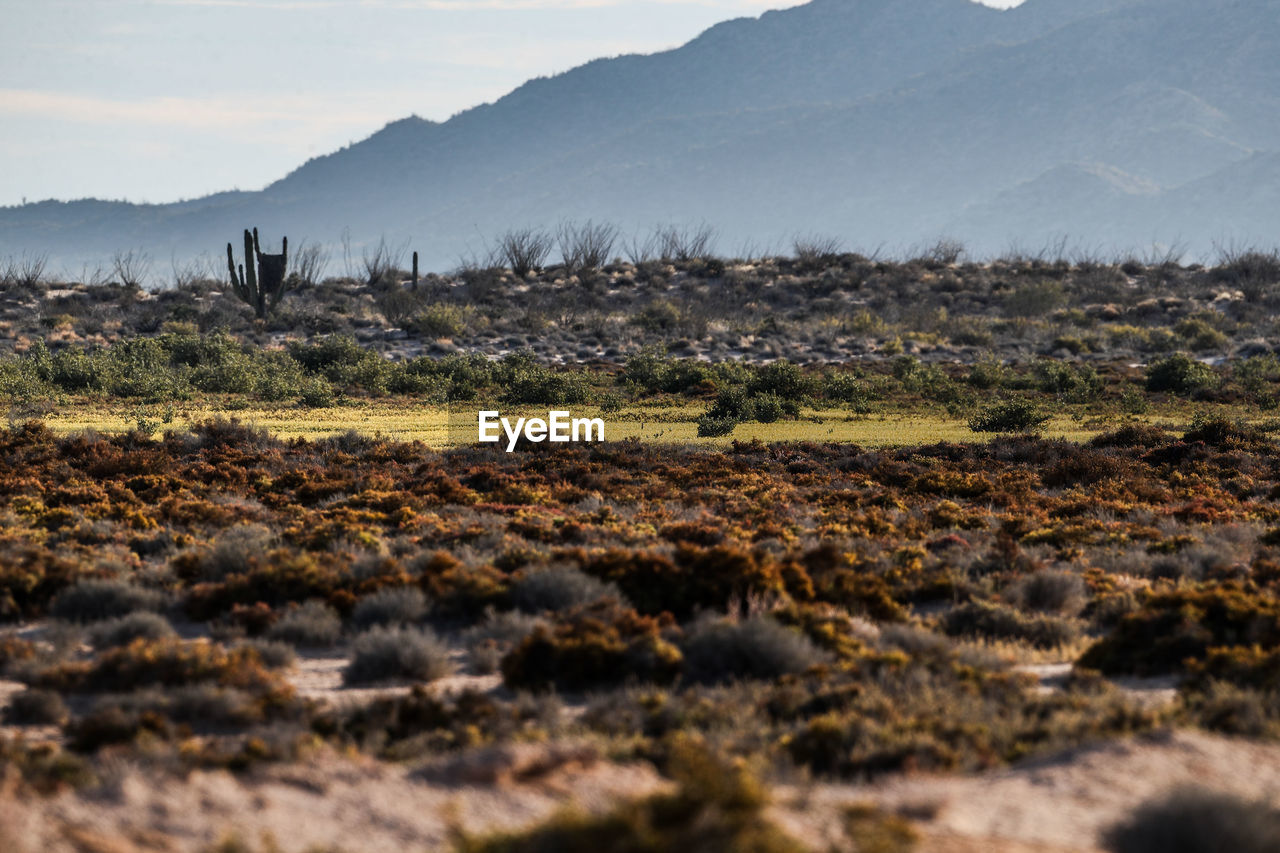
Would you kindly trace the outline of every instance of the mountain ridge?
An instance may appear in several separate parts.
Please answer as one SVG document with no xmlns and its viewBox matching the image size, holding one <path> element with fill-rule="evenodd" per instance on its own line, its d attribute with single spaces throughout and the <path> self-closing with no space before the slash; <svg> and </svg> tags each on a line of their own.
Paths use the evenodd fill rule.
<svg viewBox="0 0 1280 853">
<path fill-rule="evenodd" d="M 169 205 L 43 203 L 0 209 L 0 254 L 31 250 L 65 257 L 68 243 L 91 255 L 142 244 L 156 256 L 210 253 L 246 224 L 334 244 L 345 233 L 356 247 L 379 239 L 410 240 L 431 267 L 442 268 L 503 230 L 572 218 L 616 221 L 627 233 L 663 222 L 707 222 L 721 230 L 723 250 L 815 232 L 838 235 L 850 245 L 912 245 L 946 232 L 989 254 L 1010 243 L 1047 239 L 1046 228 L 1091 244 L 1104 237 L 1118 248 L 1151 241 L 1152 230 L 1167 229 L 1205 251 L 1226 222 L 1242 241 L 1260 240 L 1280 229 L 1280 213 L 1253 202 L 1249 216 L 1231 209 L 1234 194 L 1267 199 L 1266 187 L 1244 185 L 1231 169 L 1262 156 L 1255 180 L 1272 181 L 1267 152 L 1280 150 L 1280 0 L 1031 0 L 1010 10 L 996 10 L 964 0 L 815 0 L 802 6 L 719 23 L 680 47 L 660 53 L 597 59 L 558 75 L 532 79 L 503 97 L 438 123 L 412 116 L 390 122 L 365 140 L 308 161 L 258 192 L 229 192 Z M 1089 163 L 1098 197 L 1055 206 L 1049 177 Z M 1098 176 L 1118 173 L 1155 188 L 1140 203 Z"/>
</svg>

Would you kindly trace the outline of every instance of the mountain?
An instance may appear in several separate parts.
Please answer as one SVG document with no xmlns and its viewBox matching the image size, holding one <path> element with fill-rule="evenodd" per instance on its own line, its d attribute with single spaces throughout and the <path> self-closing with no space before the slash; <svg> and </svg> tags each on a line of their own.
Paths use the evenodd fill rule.
<svg viewBox="0 0 1280 853">
<path fill-rule="evenodd" d="M 1280 227 L 1280 0 L 1031 0 L 1004 12 L 965 0 L 814 0 L 806 5 L 718 24 L 678 50 L 597 60 L 555 77 L 534 79 L 504 97 L 440 123 L 408 117 L 345 149 L 313 159 L 260 192 L 222 194 L 169 206 L 95 202 L 42 203 L 0 209 L 0 255 L 40 250 L 71 263 L 142 245 L 156 257 L 211 254 L 251 223 L 265 232 L 336 243 L 344 231 L 357 249 L 380 238 L 411 241 L 429 268 L 445 268 L 508 228 L 590 218 L 613 221 L 629 233 L 661 223 L 708 223 L 719 229 L 721 251 L 785 242 L 798 232 L 838 236 L 851 246 L 907 246 L 947 235 L 985 253 L 1067 237 L 1090 247 L 1138 248 L 1176 239 L 1200 252 L 1220 241 L 1273 243 Z"/>
</svg>

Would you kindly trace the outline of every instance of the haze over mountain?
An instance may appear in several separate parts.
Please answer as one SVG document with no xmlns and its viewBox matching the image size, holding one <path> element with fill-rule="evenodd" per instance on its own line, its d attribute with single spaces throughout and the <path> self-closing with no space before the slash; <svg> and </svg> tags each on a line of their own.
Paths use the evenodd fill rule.
<svg viewBox="0 0 1280 853">
<path fill-rule="evenodd" d="M 1090 249 L 1137 249 L 1175 241 L 1204 254 L 1216 243 L 1280 243 L 1280 0 L 1031 0 L 1011 10 L 996 10 L 964 0 L 815 0 L 807 5 L 717 25 L 678 50 L 597 60 L 555 77 L 532 80 L 500 100 L 438 123 L 411 117 L 395 122 L 358 144 L 308 162 L 260 192 L 235 192 L 165 206 L 93 201 L 39 203 L 0 209 L 0 255 L 44 251 L 70 267 L 137 246 L 159 259 L 217 253 L 247 225 L 258 225 L 273 246 L 281 234 L 336 244 L 346 230 L 355 249 L 384 237 L 420 250 L 425 268 L 445 269 L 507 228 L 589 219 L 614 221 L 628 234 L 662 223 L 709 223 L 718 229 L 720 250 L 788 245 L 793 234 L 831 234 L 851 247 L 905 247 L 949 235 L 983 255 L 1018 246 L 1035 249 L 1061 236 Z"/>
</svg>

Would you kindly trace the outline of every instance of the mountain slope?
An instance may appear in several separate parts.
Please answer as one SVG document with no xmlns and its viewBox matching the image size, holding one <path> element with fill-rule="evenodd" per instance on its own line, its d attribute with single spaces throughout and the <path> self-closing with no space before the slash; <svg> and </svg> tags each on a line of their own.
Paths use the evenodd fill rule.
<svg viewBox="0 0 1280 853">
<path fill-rule="evenodd" d="M 156 257 L 213 252 L 248 223 L 267 232 L 335 242 L 346 228 L 354 243 L 409 238 L 430 266 L 445 266 L 505 228 L 585 217 L 615 221 L 628 231 L 663 222 L 707 221 L 722 231 L 722 249 L 814 231 L 842 236 L 851 244 L 907 245 L 948 232 L 987 252 L 1052 233 L 1127 247 L 1174 235 L 1202 250 L 1227 232 L 1246 242 L 1280 231 L 1273 152 L 1280 151 L 1280 0 L 1033 0 L 1000 12 L 965 0 L 815 0 L 804 6 L 720 24 L 681 48 L 665 53 L 597 60 L 556 77 L 533 80 L 499 100 L 438 123 L 411 118 L 392 123 L 365 141 L 308 162 L 259 193 L 230 193 L 176 205 L 139 206 L 92 202 L 0 209 L 0 253 L 41 249 L 64 259 L 145 245 Z"/>
</svg>

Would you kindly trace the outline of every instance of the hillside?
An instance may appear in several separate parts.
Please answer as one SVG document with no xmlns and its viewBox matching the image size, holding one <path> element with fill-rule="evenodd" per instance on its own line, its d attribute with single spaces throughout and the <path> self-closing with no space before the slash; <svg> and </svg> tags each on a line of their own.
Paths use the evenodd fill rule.
<svg viewBox="0 0 1280 853">
<path fill-rule="evenodd" d="M 721 251 L 786 242 L 799 231 L 839 235 L 850 245 L 900 247 L 950 234 L 986 253 L 1066 235 L 1085 246 L 1131 248 L 1177 239 L 1199 252 L 1222 240 L 1269 242 L 1280 225 L 1275 151 L 1280 150 L 1280 7 L 1278 0 L 1088 0 L 1032 0 L 1013 10 L 998 11 L 964 0 L 817 0 L 804 6 L 719 24 L 679 49 L 653 55 L 600 59 L 558 76 L 530 81 L 495 103 L 477 107 L 442 123 L 406 117 L 355 145 L 308 162 L 261 192 L 224 194 L 180 204 L 139 206 L 106 202 L 42 203 L 0 210 L 0 255 L 43 250 L 70 265 L 138 245 L 160 258 L 216 252 L 247 223 L 270 233 L 335 243 L 346 229 L 355 247 L 382 237 L 413 242 L 428 267 L 443 268 L 507 228 L 573 218 L 615 221 L 628 233 L 662 222 L 708 222 L 719 228 Z"/>
</svg>

